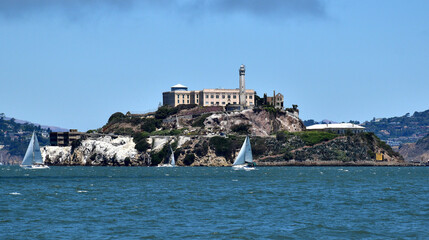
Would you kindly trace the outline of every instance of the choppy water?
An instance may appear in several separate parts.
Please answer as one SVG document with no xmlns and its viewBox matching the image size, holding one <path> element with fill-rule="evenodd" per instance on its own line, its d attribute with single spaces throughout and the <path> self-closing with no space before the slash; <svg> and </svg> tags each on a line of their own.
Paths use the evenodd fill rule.
<svg viewBox="0 0 429 240">
<path fill-rule="evenodd" d="M 120 167 L 53 167 L 49 170 L 23 170 L 18 167 L 0 166 L 0 239 L 194 239 L 416 239 L 429 239 L 429 168 L 393 167 L 289 167 L 259 168 L 255 171 L 233 171 L 229 168 L 176 168 Z"/>
</svg>

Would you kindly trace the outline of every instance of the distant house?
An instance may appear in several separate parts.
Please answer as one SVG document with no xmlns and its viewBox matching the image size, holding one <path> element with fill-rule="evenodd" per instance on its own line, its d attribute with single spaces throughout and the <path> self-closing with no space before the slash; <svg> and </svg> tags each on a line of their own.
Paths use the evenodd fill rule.
<svg viewBox="0 0 429 240">
<path fill-rule="evenodd" d="M 308 131 L 320 131 L 333 132 L 339 134 L 344 134 L 349 131 L 353 133 L 357 133 L 364 132 L 366 128 L 359 125 L 351 123 L 338 123 L 336 124 L 317 124 L 310 126 L 306 127 L 307 132 Z"/>
</svg>

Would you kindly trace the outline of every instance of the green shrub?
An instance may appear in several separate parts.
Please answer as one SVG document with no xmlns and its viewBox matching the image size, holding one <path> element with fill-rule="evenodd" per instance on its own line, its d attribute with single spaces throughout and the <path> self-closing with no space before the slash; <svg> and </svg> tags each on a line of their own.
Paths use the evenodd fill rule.
<svg viewBox="0 0 429 240">
<path fill-rule="evenodd" d="M 205 156 L 208 152 L 208 142 L 204 141 L 200 146 L 200 144 L 196 144 L 195 149 L 194 151 L 196 155 L 200 157 Z"/>
<path fill-rule="evenodd" d="M 117 113 L 112 114 L 108 120 L 108 123 L 115 123 L 120 121 L 124 119 L 125 119 L 125 115 L 124 114 L 120 112 L 115 112 Z"/>
<path fill-rule="evenodd" d="M 131 161 L 129 157 L 126 157 L 124 160 L 124 165 L 126 166 L 130 166 L 131 165 Z"/>
<path fill-rule="evenodd" d="M 251 140 L 252 152 L 253 156 L 257 157 L 265 154 L 267 151 L 268 150 L 266 145 L 264 139 L 260 138 L 256 138 Z"/>
<path fill-rule="evenodd" d="M 276 137 L 277 141 L 284 142 L 286 139 L 287 135 L 288 135 L 286 131 L 280 131 L 276 133 Z"/>
<path fill-rule="evenodd" d="M 288 161 L 294 158 L 293 154 L 291 152 L 287 152 L 283 155 L 283 159 L 287 161 Z"/>
<path fill-rule="evenodd" d="M 183 162 L 186 166 L 188 166 L 192 164 L 195 160 L 195 156 L 192 152 L 192 154 L 187 154 L 184 159 Z"/>
<path fill-rule="evenodd" d="M 155 166 L 163 162 L 168 158 L 169 152 L 169 145 L 167 144 L 165 144 L 163 148 L 159 152 L 155 153 L 152 153 L 151 156 L 152 163 L 150 164 L 153 166 Z"/>
<path fill-rule="evenodd" d="M 209 142 L 210 146 L 210 147 L 214 149 L 217 156 L 223 156 L 228 159 L 231 158 L 231 155 L 233 151 L 231 140 L 227 138 L 216 136 L 217 137 L 212 137 Z"/>
<path fill-rule="evenodd" d="M 204 127 L 204 123 L 205 119 L 211 115 L 212 114 L 204 114 L 195 119 L 193 123 L 192 122 L 192 127 Z"/>
<path fill-rule="evenodd" d="M 314 145 L 322 142 L 331 140 L 337 137 L 338 137 L 338 135 L 334 133 L 330 132 L 316 131 L 311 131 L 307 132 L 300 132 L 294 133 L 292 134 L 296 135 L 302 139 L 306 145 L 314 146 L 312 145 Z"/>
<path fill-rule="evenodd" d="M 141 121 L 141 130 L 148 132 L 152 132 L 156 130 L 156 128 L 160 128 L 162 124 L 162 120 L 153 118 L 146 118 Z"/>
<path fill-rule="evenodd" d="M 232 131 L 237 133 L 240 134 L 245 135 L 249 134 L 249 130 L 251 126 L 252 125 L 242 123 L 241 124 L 235 125 L 234 124 L 231 128 Z"/>
<path fill-rule="evenodd" d="M 368 156 L 372 159 L 375 159 L 376 158 L 376 154 L 371 150 L 367 150 L 367 152 Z"/>
<path fill-rule="evenodd" d="M 150 144 L 147 142 L 146 138 L 144 138 L 142 139 L 136 143 L 135 148 L 137 151 L 141 152 L 145 152 L 150 148 Z"/>
<path fill-rule="evenodd" d="M 143 131 L 144 132 L 138 132 L 134 133 L 133 137 L 133 141 L 136 143 L 137 143 L 143 139 L 145 139 L 149 137 L 151 135 L 147 132 Z"/>
</svg>

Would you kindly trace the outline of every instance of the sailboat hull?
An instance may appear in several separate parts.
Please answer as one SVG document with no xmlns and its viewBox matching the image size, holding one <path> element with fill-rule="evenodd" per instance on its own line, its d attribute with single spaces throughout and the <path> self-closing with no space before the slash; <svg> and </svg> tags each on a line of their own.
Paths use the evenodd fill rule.
<svg viewBox="0 0 429 240">
<path fill-rule="evenodd" d="M 41 169 L 49 169 L 49 166 L 45 165 L 20 165 L 21 168 L 26 169 L 36 170 Z"/>
<path fill-rule="evenodd" d="M 157 166 L 158 167 L 176 167 L 171 164 L 162 164 Z"/>
<path fill-rule="evenodd" d="M 251 170 L 255 170 L 255 167 L 248 166 L 248 164 L 242 164 L 240 165 L 233 165 L 232 168 L 234 170 L 244 170 L 248 171 Z"/>
</svg>

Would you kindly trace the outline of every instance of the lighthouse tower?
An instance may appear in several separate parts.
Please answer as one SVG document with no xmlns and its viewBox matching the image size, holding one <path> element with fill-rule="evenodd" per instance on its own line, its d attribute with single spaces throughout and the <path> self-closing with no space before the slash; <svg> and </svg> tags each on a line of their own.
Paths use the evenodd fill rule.
<svg viewBox="0 0 429 240">
<path fill-rule="evenodd" d="M 246 104 L 245 84 L 245 65 L 241 65 L 239 71 L 239 103 L 241 107 L 241 109 L 245 108 Z"/>
</svg>

